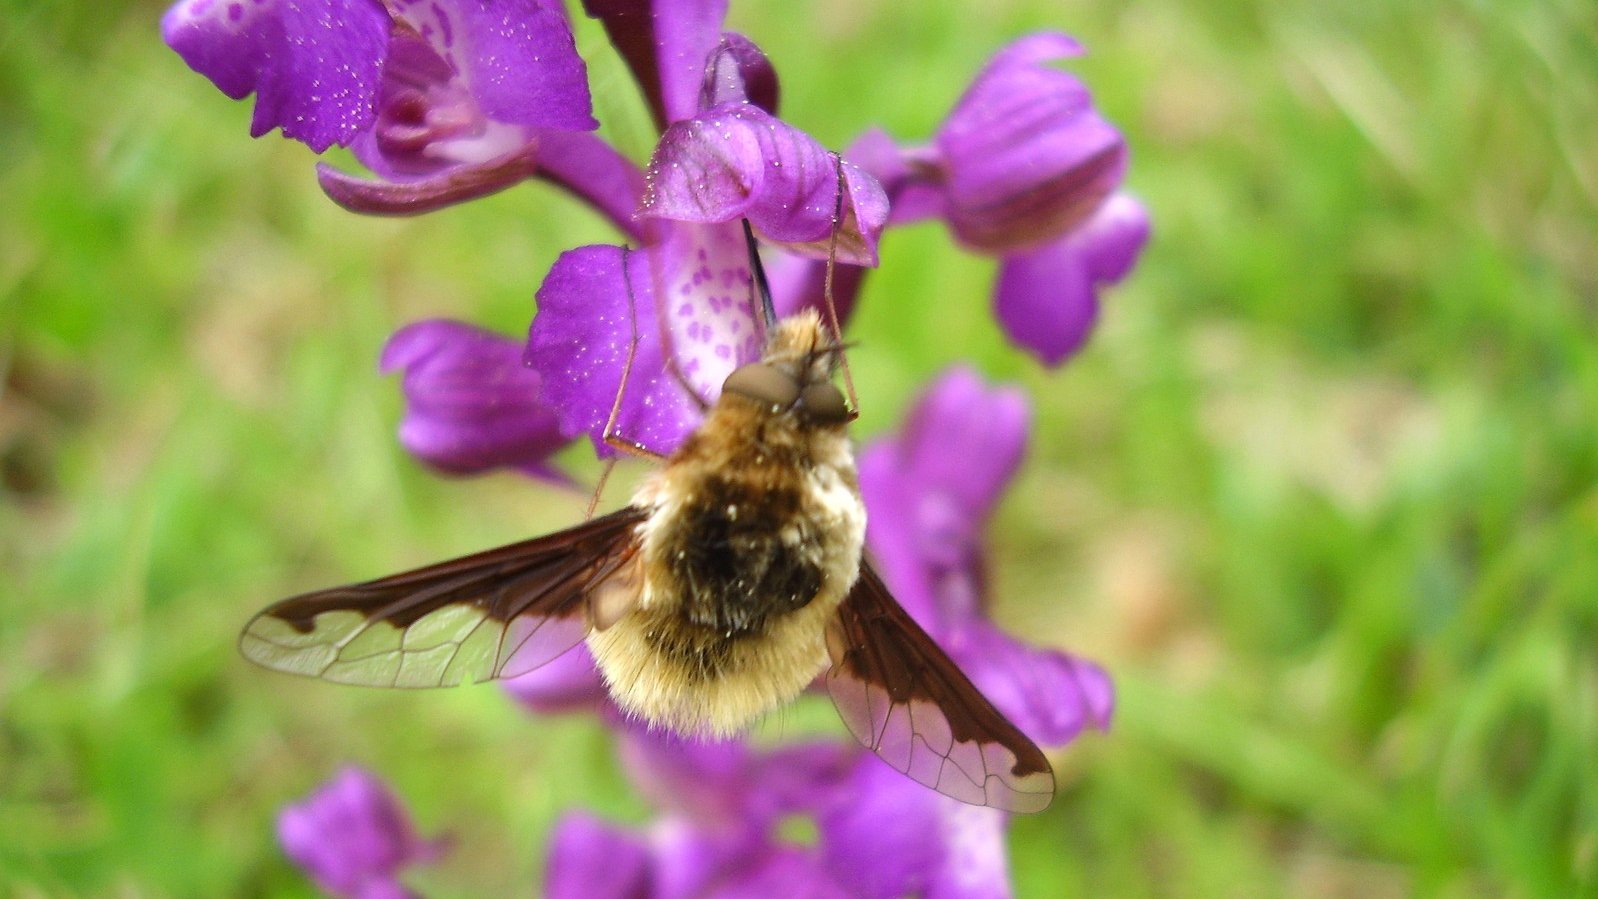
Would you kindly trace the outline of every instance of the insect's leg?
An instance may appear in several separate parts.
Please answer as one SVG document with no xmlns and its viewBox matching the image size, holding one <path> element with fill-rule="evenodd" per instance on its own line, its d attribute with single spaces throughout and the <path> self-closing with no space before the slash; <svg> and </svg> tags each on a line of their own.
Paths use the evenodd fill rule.
<svg viewBox="0 0 1598 899">
<path fill-rule="evenodd" d="M 843 343 L 840 320 L 837 312 L 833 291 L 838 235 L 842 225 L 845 182 L 841 155 L 834 150 L 831 154 L 834 162 L 836 178 L 835 198 L 824 280 L 823 292 L 828 316 L 828 322 L 833 332 L 833 339 L 840 348 L 839 357 L 848 399 L 849 415 L 848 420 L 852 422 L 858 417 L 859 402 L 846 355 L 841 350 Z"/>
<path fill-rule="evenodd" d="M 616 459 L 610 459 L 605 462 L 585 512 L 584 521 L 591 520 L 594 514 L 601 495 L 616 464 Z"/>
<path fill-rule="evenodd" d="M 622 271 L 627 294 L 631 334 L 622 374 L 608 419 L 602 434 L 602 440 L 607 446 L 627 454 L 657 461 L 664 458 L 663 454 L 652 451 L 633 441 L 623 439 L 616 429 L 621 403 L 628 385 L 629 378 L 640 340 L 637 323 L 636 300 L 632 286 L 630 265 L 632 249 L 624 246 Z M 601 488 L 611 472 L 608 465 L 600 482 Z M 598 499 L 596 491 L 594 502 Z M 590 514 L 593 508 L 591 503 Z"/>
</svg>

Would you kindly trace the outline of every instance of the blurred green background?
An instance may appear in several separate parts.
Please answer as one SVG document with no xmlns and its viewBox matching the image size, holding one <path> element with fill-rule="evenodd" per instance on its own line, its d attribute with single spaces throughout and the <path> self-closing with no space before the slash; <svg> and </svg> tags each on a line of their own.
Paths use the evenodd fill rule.
<svg viewBox="0 0 1598 899">
<path fill-rule="evenodd" d="M 1108 664 L 1122 697 L 1115 729 L 1063 753 L 1061 798 L 1046 814 L 1014 821 L 1012 847 L 1020 896 L 1598 896 L 1598 58 L 1598 8 L 1588 0 L 1532 2 L 1001 2 L 735 3 L 733 23 L 768 49 L 785 77 L 785 117 L 836 147 L 874 123 L 905 139 L 925 138 L 990 51 L 1027 30 L 1061 27 L 1083 38 L 1092 54 L 1075 64 L 1133 145 L 1132 188 L 1152 207 L 1157 235 L 1132 280 L 1108 296 L 1101 331 L 1080 358 L 1051 374 L 1005 346 L 986 308 L 991 266 L 955 253 L 937 225 L 893 232 L 853 327 L 866 437 L 892 427 L 921 383 L 957 359 L 1028 387 L 1040 410 L 1030 461 L 995 521 L 993 573 L 1002 621 Z M 506 476 L 456 482 L 427 475 L 396 447 L 397 386 L 374 372 L 379 346 L 403 322 L 442 313 L 520 333 L 533 311 L 532 292 L 560 249 L 613 236 L 587 211 L 538 185 L 412 221 L 362 220 L 321 197 L 300 144 L 247 138 L 248 104 L 229 102 L 159 43 L 160 4 L 5 0 L 0 36 L 0 473 L 0 894 L 23 896 L 311 896 L 271 837 L 272 813 L 351 760 L 389 777 L 428 832 L 454 832 L 457 850 L 412 881 L 432 895 L 533 895 L 552 818 L 573 805 L 644 819 L 594 724 L 524 716 L 492 688 L 414 694 L 344 689 L 256 671 L 234 653 L 235 631 L 260 605 L 294 591 L 377 574 L 570 524 L 588 500 Z M 608 135 L 640 160 L 652 143 L 630 85 L 596 28 L 579 31 Z"/>
</svg>

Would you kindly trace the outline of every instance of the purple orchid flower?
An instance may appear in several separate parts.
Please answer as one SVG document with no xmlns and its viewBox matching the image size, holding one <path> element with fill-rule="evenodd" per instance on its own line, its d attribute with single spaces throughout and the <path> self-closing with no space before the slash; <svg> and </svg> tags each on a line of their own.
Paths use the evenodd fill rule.
<svg viewBox="0 0 1598 899">
<path fill-rule="evenodd" d="M 850 150 L 850 155 L 882 181 L 892 201 L 892 224 L 942 217 L 962 246 L 1001 260 L 995 300 L 997 318 L 1012 341 L 1036 354 L 1046 365 L 1057 366 L 1083 345 L 1098 314 L 1098 291 L 1129 273 L 1149 235 L 1148 215 L 1139 202 L 1119 191 L 1128 164 L 1124 137 L 1093 107 L 1090 93 L 1078 78 L 1047 63 L 1083 54 L 1081 44 L 1065 34 L 1044 33 L 1022 38 L 996 53 L 960 98 L 929 146 L 901 148 L 882 131 L 867 132 Z"/>
<path fill-rule="evenodd" d="M 631 780 L 660 813 L 642 832 L 613 826 L 583 812 L 568 814 L 558 823 L 549 851 L 545 894 L 555 899 L 581 896 L 596 899 L 677 899 L 707 897 L 803 896 L 818 899 L 890 899 L 910 895 L 958 899 L 1003 899 L 1011 894 L 1005 838 L 1005 814 L 967 805 L 925 789 L 858 748 L 829 743 L 802 744 L 768 751 L 754 751 L 745 740 L 697 742 L 623 725 L 618 748 Z M 784 841 L 778 824 L 796 818 L 812 821 L 819 838 L 813 846 Z"/>
<path fill-rule="evenodd" d="M 1113 707 L 1113 692 L 1108 676 L 1098 666 L 1057 651 L 1031 648 L 1001 632 L 986 616 L 982 531 L 1001 493 L 1021 462 L 1027 435 L 1029 412 L 1019 389 L 987 389 L 973 372 L 957 367 L 925 390 L 898 436 L 867 445 L 859 457 L 860 481 L 868 509 L 867 548 L 899 602 L 962 667 L 981 691 L 1023 731 L 1043 746 L 1063 745 L 1088 726 L 1106 730 Z"/>
<path fill-rule="evenodd" d="M 759 356 L 762 328 L 753 303 L 753 279 L 739 221 L 746 218 L 760 236 L 793 252 L 825 257 L 834 247 L 834 217 L 839 219 L 835 248 L 840 261 L 874 266 L 877 237 L 889 214 L 886 199 L 875 179 L 850 162 L 845 162 L 750 98 L 752 84 L 761 102 L 775 103 L 775 77 L 758 48 L 740 35 L 720 33 L 720 16 L 685 17 L 690 27 L 663 30 L 646 96 L 662 98 L 659 115 L 670 120 L 645 172 L 638 214 L 647 231 L 640 249 L 593 245 L 567 252 L 558 260 L 538 292 L 539 311 L 530 328 L 526 359 L 546 377 L 546 400 L 559 411 L 563 434 L 588 434 L 602 455 L 612 454 L 604 432 L 658 453 L 668 453 L 695 427 L 731 369 Z M 695 70 L 683 68 L 677 45 L 708 49 Z M 648 4 L 605 4 L 604 22 L 629 20 L 618 11 Z M 636 55 L 627 57 L 641 79 L 648 75 Z M 794 295 L 784 293 L 779 308 L 794 308 Z"/>
<path fill-rule="evenodd" d="M 814 814 L 846 779 L 857 753 L 834 742 L 801 744 L 764 752 L 754 752 L 744 740 L 696 741 L 622 725 L 618 746 L 625 768 L 635 785 L 661 812 L 644 832 L 623 831 L 579 812 L 561 819 L 551 845 L 545 893 L 551 897 L 682 899 L 689 897 L 755 897 L 775 895 L 844 899 L 852 894 L 816 851 L 782 841 L 776 826 L 789 816 Z"/>
<path fill-rule="evenodd" d="M 444 849 L 444 840 L 422 840 L 416 833 L 403 807 L 377 777 L 362 769 L 348 766 L 300 803 L 287 806 L 279 813 L 277 828 L 280 841 L 287 855 L 326 892 L 344 899 L 403 899 L 414 895 L 397 879 L 402 868 L 435 860 Z"/>
<path fill-rule="evenodd" d="M 577 54 L 565 12 L 556 0 L 428 0 L 183 0 L 169 9 L 161 23 L 166 42 L 232 99 L 257 95 L 251 133 L 259 137 L 275 127 L 319 153 L 334 145 L 347 146 L 383 180 L 364 182 L 322 165 L 318 176 L 332 199 L 357 211 L 384 214 L 413 214 L 497 191 L 538 173 L 562 181 L 564 170 L 609 150 L 601 141 L 573 133 L 595 129 L 584 64 Z"/>
</svg>

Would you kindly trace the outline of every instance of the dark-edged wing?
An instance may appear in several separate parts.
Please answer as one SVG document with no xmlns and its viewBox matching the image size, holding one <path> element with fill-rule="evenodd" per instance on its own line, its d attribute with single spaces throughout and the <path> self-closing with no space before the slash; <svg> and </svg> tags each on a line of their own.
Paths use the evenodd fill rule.
<svg viewBox="0 0 1598 899">
<path fill-rule="evenodd" d="M 1051 766 L 1041 750 L 986 699 L 957 666 L 896 601 L 870 566 L 862 561 L 860 576 L 826 635 L 832 666 L 825 677 L 832 700 L 854 737 L 889 764 L 919 782 L 956 799 L 1015 812 L 1039 812 L 1053 800 L 1055 782 Z"/>
<path fill-rule="evenodd" d="M 282 600 L 253 617 L 240 636 L 240 650 L 248 659 L 269 668 L 344 683 L 391 687 L 434 687 L 520 675 L 546 663 L 581 641 L 591 624 L 590 595 L 610 581 L 625 590 L 627 573 L 621 570 L 637 553 L 636 528 L 646 515 L 641 509 L 629 507 L 560 532 L 368 582 L 307 593 Z"/>
</svg>

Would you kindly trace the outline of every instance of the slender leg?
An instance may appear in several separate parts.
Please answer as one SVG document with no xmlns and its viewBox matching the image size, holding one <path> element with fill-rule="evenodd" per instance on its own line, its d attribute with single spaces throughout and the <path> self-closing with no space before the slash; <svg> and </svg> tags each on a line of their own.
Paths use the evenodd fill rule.
<svg viewBox="0 0 1598 899">
<path fill-rule="evenodd" d="M 633 441 L 623 439 L 616 429 L 620 406 L 627 387 L 640 338 L 638 333 L 636 302 L 631 279 L 631 248 L 623 247 L 623 274 L 627 289 L 631 334 L 622 374 L 608 419 L 602 435 L 603 442 L 608 446 L 626 454 L 658 461 L 666 457 L 662 454 L 651 450 Z M 601 488 L 611 472 L 608 465 L 600 482 Z M 597 503 L 597 491 L 593 502 Z"/>
<path fill-rule="evenodd" d="M 858 416 L 859 403 L 846 354 L 842 353 L 843 341 L 840 322 L 835 303 L 833 290 L 838 234 L 842 224 L 843 199 L 845 186 L 841 155 L 835 151 L 830 154 L 834 161 L 836 177 L 835 198 L 828 254 L 824 279 L 824 297 L 828 315 L 828 322 L 833 332 L 834 340 L 840 348 L 839 357 L 845 384 L 850 412 L 849 421 L 855 420 Z"/>
</svg>

